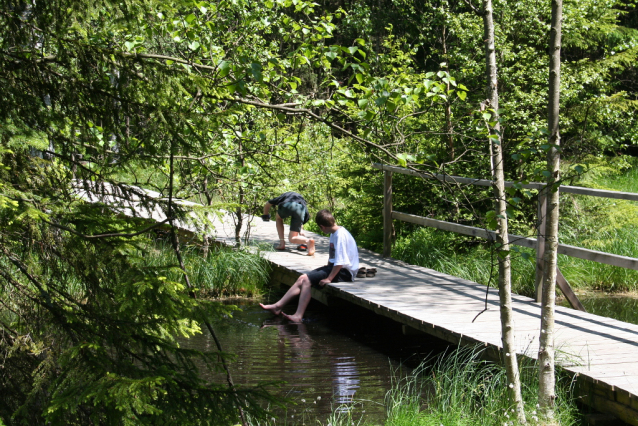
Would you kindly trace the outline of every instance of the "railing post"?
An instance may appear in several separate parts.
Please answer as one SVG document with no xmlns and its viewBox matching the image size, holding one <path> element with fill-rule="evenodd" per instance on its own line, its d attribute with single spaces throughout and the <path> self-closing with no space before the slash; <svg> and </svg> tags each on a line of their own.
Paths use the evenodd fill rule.
<svg viewBox="0 0 638 426">
<path fill-rule="evenodd" d="M 384 173 L 384 195 L 383 218 L 383 257 L 387 258 L 391 257 L 392 243 L 392 172 L 387 170 Z"/>
<path fill-rule="evenodd" d="M 546 221 L 546 187 L 544 187 L 539 190 L 537 213 L 537 227 L 536 260 L 535 282 L 536 294 L 536 301 L 540 303 L 542 300 L 543 276 L 544 264 L 545 240 L 544 236 Z"/>
</svg>

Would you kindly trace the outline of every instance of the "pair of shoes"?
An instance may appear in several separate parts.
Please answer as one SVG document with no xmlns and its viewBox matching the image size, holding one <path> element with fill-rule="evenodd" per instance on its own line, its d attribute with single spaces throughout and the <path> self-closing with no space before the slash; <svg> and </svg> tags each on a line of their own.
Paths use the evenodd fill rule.
<svg viewBox="0 0 638 426">
<path fill-rule="evenodd" d="M 298 245 L 297 248 L 298 251 L 306 251 L 308 248 L 306 244 L 300 244 L 302 245 Z"/>
<path fill-rule="evenodd" d="M 358 270 L 356 277 L 359 278 L 370 278 L 375 276 L 378 269 L 374 268 L 367 268 L 363 267 Z"/>
</svg>

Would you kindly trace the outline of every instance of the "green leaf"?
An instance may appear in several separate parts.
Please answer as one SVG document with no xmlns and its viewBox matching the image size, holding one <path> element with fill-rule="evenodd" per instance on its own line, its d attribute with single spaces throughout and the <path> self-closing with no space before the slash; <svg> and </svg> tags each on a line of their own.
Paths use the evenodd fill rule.
<svg viewBox="0 0 638 426">
<path fill-rule="evenodd" d="M 457 91 L 457 95 L 460 99 L 464 101 L 466 99 L 467 93 L 468 92 L 462 91 Z"/>
<path fill-rule="evenodd" d="M 222 61 L 219 65 L 218 67 L 219 71 L 219 77 L 224 77 L 228 75 L 231 69 L 231 66 L 230 62 L 226 61 Z"/>
<path fill-rule="evenodd" d="M 354 55 L 359 49 L 358 47 L 354 46 L 350 47 L 346 49 L 350 52 L 350 54 Z"/>
<path fill-rule="evenodd" d="M 369 100 L 367 99 L 359 99 L 358 101 L 358 105 L 361 109 L 365 109 L 367 106 L 369 102 Z"/>
<path fill-rule="evenodd" d="M 188 24 L 191 24 L 196 18 L 197 17 L 193 14 L 189 14 L 185 19 Z"/>
</svg>

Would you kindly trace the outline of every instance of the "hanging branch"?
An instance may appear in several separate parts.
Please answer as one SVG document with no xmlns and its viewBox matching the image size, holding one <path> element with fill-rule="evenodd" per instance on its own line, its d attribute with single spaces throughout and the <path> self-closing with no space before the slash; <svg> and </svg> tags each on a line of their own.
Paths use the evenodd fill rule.
<svg viewBox="0 0 638 426">
<path fill-rule="evenodd" d="M 171 235 L 172 245 L 179 263 L 181 269 L 191 298 L 197 299 L 191 283 L 181 254 L 178 236 L 175 231 L 174 218 L 172 217 L 174 164 L 173 163 L 173 144 L 171 143 L 170 151 L 169 170 L 169 186 L 168 209 L 168 215 L 171 228 Z M 220 359 L 227 376 L 227 381 L 232 393 L 237 397 L 237 392 L 228 366 L 224 357 L 220 354 Z M 202 315 L 202 319 L 214 340 L 219 352 L 224 353 L 221 344 L 210 322 Z M 239 413 L 243 426 L 248 426 L 242 406 L 238 404 Z"/>
</svg>

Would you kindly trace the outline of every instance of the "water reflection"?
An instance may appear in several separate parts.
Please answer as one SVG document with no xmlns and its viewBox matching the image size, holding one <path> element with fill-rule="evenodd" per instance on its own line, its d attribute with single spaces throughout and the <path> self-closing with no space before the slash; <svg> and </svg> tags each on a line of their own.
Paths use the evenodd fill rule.
<svg viewBox="0 0 638 426">
<path fill-rule="evenodd" d="M 638 324 L 638 298 L 633 297 L 612 295 L 601 294 L 592 296 L 582 297 L 580 299 L 587 312 L 598 315 L 616 319 L 621 321 Z M 566 301 L 560 304 L 564 306 L 570 306 Z"/>
<path fill-rule="evenodd" d="M 297 382 L 302 382 L 306 376 L 313 373 L 317 366 L 313 364 L 315 353 L 322 354 L 330 365 L 330 376 L 332 383 L 332 402 L 338 412 L 346 412 L 351 410 L 355 401 L 355 395 L 360 386 L 359 370 L 355 356 L 347 356 L 340 351 L 330 345 L 317 345 L 308 331 L 308 327 L 305 323 L 295 324 L 290 324 L 282 318 L 273 318 L 265 321 L 261 328 L 271 327 L 277 330 L 279 334 L 279 343 L 285 342 L 284 347 L 287 345 L 290 350 L 281 352 L 283 356 L 290 357 L 283 362 L 289 362 L 294 366 L 291 370 L 291 377 L 295 378 Z"/>
<path fill-rule="evenodd" d="M 280 388 L 270 388 L 276 394 L 289 398 L 293 402 L 285 410 L 277 411 L 278 424 L 325 423 L 332 412 L 351 413 L 353 419 L 372 424 L 381 424 L 386 416 L 383 404 L 386 391 L 390 389 L 392 367 L 398 365 L 398 361 L 389 359 L 388 354 L 373 348 L 379 340 L 384 340 L 384 329 L 371 330 L 372 340 L 368 341 L 365 336 L 357 335 L 355 320 L 349 320 L 348 326 L 339 326 L 345 333 L 328 325 L 335 316 L 313 305 L 307 314 L 308 322 L 301 324 L 291 324 L 260 309 L 258 305 L 246 302 L 232 318 L 213 324 L 226 352 L 236 353 L 237 357 L 230 365 L 235 383 L 239 385 L 252 385 L 260 383 L 280 381 Z M 214 344 L 210 335 L 205 334 L 183 341 L 181 345 L 202 350 L 213 350 Z M 221 375 L 214 380 L 224 381 Z"/>
</svg>

